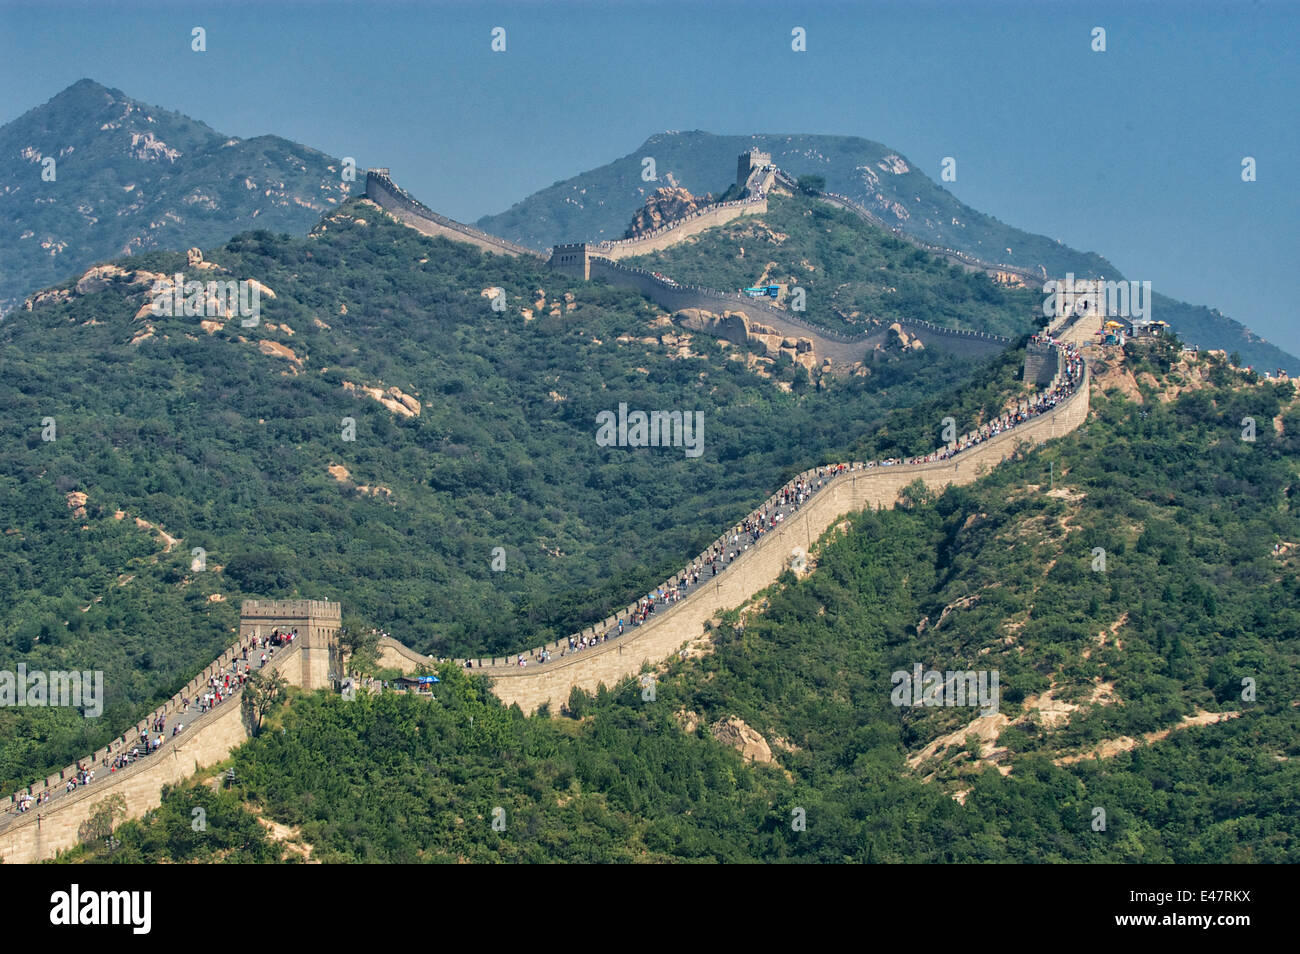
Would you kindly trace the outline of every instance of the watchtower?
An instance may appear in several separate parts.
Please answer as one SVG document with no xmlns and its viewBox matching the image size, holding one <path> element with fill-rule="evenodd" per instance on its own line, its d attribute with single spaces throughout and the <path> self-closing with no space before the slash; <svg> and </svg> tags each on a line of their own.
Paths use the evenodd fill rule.
<svg viewBox="0 0 1300 954">
<path fill-rule="evenodd" d="M 335 679 L 340 677 L 342 669 L 337 637 L 341 624 L 341 607 L 340 603 L 311 600 L 245 600 L 241 607 L 240 634 L 241 640 L 251 636 L 269 636 L 273 629 L 297 631 L 295 642 L 299 645 L 301 671 L 295 662 L 285 672 L 286 677 L 306 690 L 331 688 Z"/>
<path fill-rule="evenodd" d="M 590 280 L 590 254 L 586 242 L 553 246 L 549 264 L 551 269 L 585 280 Z"/>
<path fill-rule="evenodd" d="M 736 185 L 741 188 L 746 187 L 752 174 L 772 164 L 771 154 L 763 152 L 757 149 L 751 149 L 738 157 Z"/>
</svg>

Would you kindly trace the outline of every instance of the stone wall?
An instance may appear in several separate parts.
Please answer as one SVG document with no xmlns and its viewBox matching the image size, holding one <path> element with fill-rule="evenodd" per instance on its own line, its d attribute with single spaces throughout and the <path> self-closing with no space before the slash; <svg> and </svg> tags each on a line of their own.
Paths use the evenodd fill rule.
<svg viewBox="0 0 1300 954">
<path fill-rule="evenodd" d="M 7 863 L 32 863 L 51 858 L 59 851 L 73 847 L 78 841 L 78 829 L 106 798 L 114 794 L 124 795 L 128 818 L 137 818 L 161 804 L 161 786 L 180 782 L 203 768 L 223 761 L 250 736 L 241 713 L 242 688 L 212 710 L 195 718 L 179 736 L 166 738 L 161 750 L 111 774 L 98 760 L 91 766 L 96 771 L 96 780 L 69 793 L 60 793 L 54 800 L 20 815 L 6 815 L 0 823 L 0 858 Z M 281 671 L 290 682 L 295 682 L 294 674 L 301 671 L 301 652 L 296 642 L 276 652 L 267 667 Z"/>
<path fill-rule="evenodd" d="M 399 187 L 385 174 L 376 169 L 368 170 L 365 196 L 403 223 L 426 235 L 447 238 L 454 241 L 467 242 L 485 251 L 500 254 L 546 258 L 536 251 L 439 215 L 421 204 Z"/>
<path fill-rule="evenodd" d="M 585 280 L 598 276 L 618 285 L 633 287 L 671 312 L 685 308 L 738 311 L 786 336 L 813 338 L 815 352 L 841 368 L 861 360 L 867 351 L 886 340 L 887 332 L 882 330 L 856 336 L 840 335 L 798 318 L 795 314 L 737 293 L 680 285 L 655 278 L 651 272 L 618 264 L 617 260 L 664 249 L 690 236 L 743 215 L 768 211 L 766 195 L 716 205 L 636 239 L 555 246 L 547 256 L 435 213 L 406 193 L 379 169 L 368 171 L 366 196 L 404 223 L 424 234 L 470 243 L 487 251 L 546 259 L 555 270 Z M 999 352 L 1010 343 L 1010 338 L 979 332 L 948 329 L 918 319 L 898 322 L 909 334 L 920 335 L 925 347 L 936 347 L 966 356 L 981 357 Z M 827 200 L 871 218 L 868 210 L 842 197 L 828 195 Z M 772 173 L 779 182 L 793 181 L 775 169 Z"/>
<path fill-rule="evenodd" d="M 769 210 L 766 197 L 755 199 L 715 204 L 686 218 L 675 221 L 649 234 L 635 238 L 591 244 L 589 247 L 593 253 L 614 261 L 662 250 L 701 232 L 724 224 L 742 216 L 763 213 Z"/>
<path fill-rule="evenodd" d="M 1026 347 L 1026 355 L 1022 381 L 1040 386 L 1047 385 L 1055 376 L 1057 369 L 1057 363 L 1053 348 L 1044 342 L 1030 341 Z"/>
<path fill-rule="evenodd" d="M 554 711 L 566 701 L 574 685 L 593 692 L 601 683 L 611 687 L 624 678 L 638 674 L 644 664 L 656 665 L 703 632 L 704 624 L 720 611 L 735 608 L 772 583 L 787 568 L 793 547 L 808 548 L 831 526 L 846 514 L 869 508 L 892 508 L 900 491 L 918 477 L 934 490 L 971 483 L 1026 444 L 1033 445 L 1066 435 L 1085 421 L 1089 407 L 1087 371 L 1077 391 L 1056 407 L 949 460 L 923 464 L 855 469 L 833 478 L 791 518 L 763 537 L 719 575 L 678 603 L 658 609 L 650 621 L 592 649 L 524 667 L 509 664 L 511 657 L 473 659 L 473 670 L 481 670 L 493 679 L 493 690 L 505 704 L 517 703 L 528 713 L 547 702 Z M 418 664 L 435 662 L 390 639 L 381 644 L 381 663 L 412 673 Z M 631 606 L 576 636 L 605 633 L 635 608 Z M 568 640 L 560 640 L 547 647 L 557 654 Z M 1053 384 L 1060 372 L 1060 356 L 1058 351 Z M 465 660 L 452 660 L 463 667 Z"/>
<path fill-rule="evenodd" d="M 621 286 L 634 288 L 668 311 L 696 308 L 721 314 L 725 311 L 737 312 L 786 336 L 811 338 L 818 357 L 830 358 L 834 366 L 844 367 L 863 360 L 866 354 L 888 338 L 887 328 L 853 336 L 830 331 L 801 318 L 796 314 L 741 294 L 667 282 L 646 270 L 625 265 L 592 255 L 587 268 L 591 279 L 600 278 Z M 1010 345 L 1010 338 L 979 332 L 948 329 L 923 321 L 899 321 L 899 325 L 910 334 L 918 335 L 927 348 L 933 347 L 971 357 L 984 357 L 1000 352 Z"/>
<path fill-rule="evenodd" d="M 822 193 L 817 197 L 827 203 L 851 212 L 875 227 L 880 228 L 913 245 L 957 265 L 970 272 L 981 271 L 1004 283 L 1014 278 L 1031 287 L 1046 280 L 1047 276 L 1044 269 L 1031 269 L 1000 263 L 991 263 L 955 249 L 933 246 L 889 223 L 859 203 L 845 196 L 833 193 Z M 797 181 L 785 173 L 778 171 L 777 181 L 790 188 L 797 188 Z"/>
<path fill-rule="evenodd" d="M 377 657 L 378 665 L 383 668 L 396 668 L 408 674 L 414 673 L 417 667 L 422 664 L 432 667 L 437 664 L 435 658 L 423 656 L 391 637 L 384 636 L 379 639 Z"/>
</svg>

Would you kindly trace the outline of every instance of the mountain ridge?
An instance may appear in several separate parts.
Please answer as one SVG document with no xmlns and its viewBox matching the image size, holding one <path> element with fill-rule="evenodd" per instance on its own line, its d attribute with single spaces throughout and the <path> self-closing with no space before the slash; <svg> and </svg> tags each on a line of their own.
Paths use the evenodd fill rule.
<svg viewBox="0 0 1300 954">
<path fill-rule="evenodd" d="M 951 248 L 991 264 L 1006 263 L 1029 269 L 1044 268 L 1051 277 L 1123 279 L 1121 271 L 1098 253 L 1078 251 L 1047 237 L 1017 229 L 966 205 L 919 170 L 902 153 L 863 137 L 808 134 L 719 135 L 700 130 L 657 133 L 626 155 L 535 192 L 501 212 L 479 218 L 475 224 L 480 229 L 538 249 L 566 242 L 615 239 L 662 181 L 668 180 L 693 192 L 724 192 L 737 154 L 756 148 L 770 153 L 776 166 L 793 176 L 816 174 L 826 179 L 826 191 L 842 194 L 858 203 L 902 234 L 936 247 Z M 1300 374 L 1300 360 L 1214 308 L 1186 303 L 1156 292 L 1152 316 L 1168 321 L 1187 343 L 1242 354 L 1243 364 Z M 653 159 L 658 181 L 641 179 L 644 159 Z"/>
<path fill-rule="evenodd" d="M 0 266 L 0 316 L 18 306 L 26 295 L 116 256 L 155 249 L 179 250 L 217 246 L 238 232 L 255 227 L 303 234 L 359 187 L 342 179 L 340 160 L 269 133 L 246 139 L 228 136 L 182 113 L 146 104 L 87 78 L 0 127 L 0 155 L 8 159 L 0 173 L 0 242 L 8 251 Z"/>
</svg>

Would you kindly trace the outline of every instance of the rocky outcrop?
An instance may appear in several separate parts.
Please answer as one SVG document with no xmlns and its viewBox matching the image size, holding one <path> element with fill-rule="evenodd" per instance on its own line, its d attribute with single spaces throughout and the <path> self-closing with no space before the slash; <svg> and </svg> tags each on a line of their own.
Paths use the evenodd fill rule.
<svg viewBox="0 0 1300 954">
<path fill-rule="evenodd" d="M 200 270 L 225 270 L 215 263 L 204 261 L 202 250 L 196 247 L 191 247 L 187 252 L 187 260 L 189 268 Z"/>
<path fill-rule="evenodd" d="M 302 364 L 302 359 L 298 356 L 289 348 L 277 342 L 264 339 L 258 342 L 258 346 L 260 351 L 267 356 L 283 358 L 300 367 Z"/>
<path fill-rule="evenodd" d="M 916 334 L 910 334 L 904 330 L 900 323 L 894 322 L 889 325 L 888 329 L 889 335 L 886 342 L 877 346 L 877 350 L 898 352 L 924 350 L 924 345 Z"/>
<path fill-rule="evenodd" d="M 351 475 L 347 468 L 340 464 L 331 464 L 327 469 L 329 474 L 341 484 L 351 485 L 359 493 L 393 502 L 393 494 L 390 488 L 379 486 L 359 485 L 352 481 Z"/>
<path fill-rule="evenodd" d="M 710 193 L 699 198 L 683 187 L 663 187 L 656 190 L 634 217 L 625 233 L 624 238 L 636 238 L 649 234 L 666 225 L 684 218 L 714 203 L 714 198 Z"/>
<path fill-rule="evenodd" d="M 344 380 L 343 385 L 345 390 L 364 393 L 381 404 L 393 413 L 408 417 L 420 416 L 422 404 L 414 397 L 403 392 L 395 386 L 387 388 L 358 385 Z"/>
<path fill-rule="evenodd" d="M 771 749 L 764 737 L 739 718 L 733 716 L 713 724 L 710 729 L 716 739 L 737 749 L 746 761 L 765 764 L 773 761 Z"/>
<path fill-rule="evenodd" d="M 674 313 L 671 320 L 681 327 L 718 337 L 738 345 L 751 344 L 762 345 L 765 357 L 774 361 L 786 355 L 793 361 L 811 371 L 827 369 L 828 360 L 817 353 L 816 344 L 812 338 L 785 334 L 776 329 L 758 322 L 739 312 L 727 310 L 721 315 L 698 308 L 687 308 Z"/>
</svg>

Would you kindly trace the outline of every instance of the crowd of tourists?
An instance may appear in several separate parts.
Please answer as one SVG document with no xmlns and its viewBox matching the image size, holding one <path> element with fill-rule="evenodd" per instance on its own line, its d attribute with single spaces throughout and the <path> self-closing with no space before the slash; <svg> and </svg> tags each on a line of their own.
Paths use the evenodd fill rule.
<svg viewBox="0 0 1300 954">
<path fill-rule="evenodd" d="M 623 635 L 628 625 L 638 627 L 651 620 L 657 607 L 665 607 L 683 599 L 704 580 L 711 580 L 759 541 L 763 535 L 775 530 L 833 478 L 854 469 L 853 465 L 841 463 L 820 467 L 785 486 L 772 498 L 711 547 L 673 581 L 639 599 L 626 620 L 620 616 L 607 632 L 568 636 L 567 648 L 561 648 L 560 657 L 586 650 Z M 927 454 L 913 457 L 889 458 L 858 465 L 865 469 L 948 460 L 1056 407 L 1076 390 L 1084 375 L 1083 360 L 1075 345 L 1060 342 L 1045 332 L 1031 337 L 1032 341 L 1052 345 L 1062 354 L 1062 374 L 1055 385 L 1007 410 L 951 444 Z M 527 655 L 519 653 L 513 663 L 524 668 L 531 661 L 544 664 L 554 657 L 548 648 Z"/>
<path fill-rule="evenodd" d="M 821 467 L 783 487 L 775 496 L 741 522 L 673 580 L 639 599 L 626 620 L 620 615 L 606 632 L 570 636 L 559 656 L 582 652 L 625 634 L 628 625 L 638 627 L 650 621 L 658 608 L 676 604 L 705 582 L 711 580 L 794 513 L 833 478 L 855 468 L 843 463 Z M 1084 376 L 1084 362 L 1076 347 L 1041 333 L 1030 339 L 1054 346 L 1062 354 L 1062 373 L 1057 384 L 984 424 L 960 440 L 924 456 L 886 459 L 862 464 L 863 469 L 947 460 L 1052 409 L 1074 393 Z M 290 645 L 298 636 L 297 630 L 273 629 L 269 637 L 253 636 L 229 669 L 210 678 L 207 691 L 195 701 L 183 697 L 179 716 L 196 709 L 196 715 L 206 713 L 230 698 L 245 682 L 252 670 L 252 660 L 263 668 L 280 647 Z M 162 748 L 167 719 L 160 714 L 153 723 L 153 737 L 143 731 L 131 750 L 103 760 L 103 767 L 112 773 Z M 36 797 L 24 792 L 16 800 L 17 811 L 23 813 L 53 797 L 48 788 Z M 94 771 L 79 765 L 76 774 L 66 783 L 68 793 L 94 780 Z M 550 662 L 553 653 L 545 648 L 528 655 L 519 652 L 514 664 L 526 668 L 530 659 L 538 663 Z M 173 738 L 185 728 L 179 721 L 172 730 Z M 473 661 L 465 661 L 466 668 L 473 668 Z"/>
<path fill-rule="evenodd" d="M 124 742 L 116 754 L 103 757 L 99 767 L 111 775 L 157 752 L 168 737 L 174 738 L 184 731 L 185 723 L 179 720 L 192 712 L 191 718 L 207 713 L 232 697 L 253 671 L 266 665 L 279 648 L 290 645 L 298 636 L 297 629 L 277 629 L 268 636 L 254 636 L 240 648 L 240 657 L 235 659 L 226 670 L 210 677 L 204 693 L 193 700 L 183 696 L 170 735 L 166 733 L 168 717 L 161 713 L 154 716 L 150 724 L 127 749 Z M 39 806 L 59 794 L 47 787 L 35 796 L 25 791 L 15 798 L 15 810 L 21 814 Z M 70 793 L 93 782 L 96 776 L 95 768 L 80 763 L 64 785 L 64 793 Z"/>
</svg>

